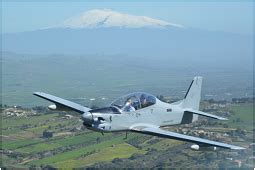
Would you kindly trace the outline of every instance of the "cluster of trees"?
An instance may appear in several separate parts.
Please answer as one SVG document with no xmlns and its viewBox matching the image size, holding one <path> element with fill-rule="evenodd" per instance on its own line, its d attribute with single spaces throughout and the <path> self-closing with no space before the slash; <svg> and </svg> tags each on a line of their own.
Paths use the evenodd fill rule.
<svg viewBox="0 0 255 170">
<path fill-rule="evenodd" d="M 141 144 L 145 142 L 145 141 L 150 139 L 151 138 L 153 137 L 148 135 L 144 135 L 142 136 L 137 136 L 133 138 L 128 140 L 127 143 L 137 148 L 141 148 L 140 145 Z"/>
<path fill-rule="evenodd" d="M 254 101 L 254 97 L 245 97 L 243 98 L 234 98 L 232 99 L 232 103 L 253 103 Z"/>
<path fill-rule="evenodd" d="M 49 138 L 53 137 L 53 132 L 52 132 L 45 130 L 43 132 L 43 138 Z"/>
</svg>

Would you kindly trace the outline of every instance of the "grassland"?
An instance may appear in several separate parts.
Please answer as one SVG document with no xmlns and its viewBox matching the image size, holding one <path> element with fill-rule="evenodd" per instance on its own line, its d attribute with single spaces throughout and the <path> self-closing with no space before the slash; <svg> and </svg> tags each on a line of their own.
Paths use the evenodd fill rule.
<svg viewBox="0 0 255 170">
<path fill-rule="evenodd" d="M 236 105 L 232 106 L 232 110 L 235 114 L 231 117 L 231 120 L 233 120 L 237 118 L 239 118 L 243 121 L 249 121 L 253 120 L 250 118 L 253 118 L 254 108 L 254 104 L 243 104 L 241 105 Z"/>
<path fill-rule="evenodd" d="M 55 156 L 49 157 L 36 161 L 31 162 L 31 164 L 39 165 L 44 164 L 51 164 L 67 160 L 74 158 L 78 158 L 85 154 L 89 153 L 90 152 L 95 152 L 99 151 L 100 152 L 104 149 L 113 146 L 111 145 L 116 145 L 122 143 L 123 143 L 123 136 L 119 136 L 109 140 L 88 146 L 86 146 L 82 148 L 74 149 L 74 150 L 62 153 Z"/>
<path fill-rule="evenodd" d="M 233 105 L 231 108 L 231 109 L 233 113 L 228 122 L 228 123 L 230 127 L 239 128 L 237 127 L 248 130 L 252 130 L 253 129 L 254 113 L 254 104 L 243 104 L 239 105 Z"/>
<path fill-rule="evenodd" d="M 42 115 L 39 119 L 37 116 L 25 117 L 13 117 L 10 119 L 2 119 L 2 127 L 1 127 L 2 129 L 15 127 L 19 127 L 23 125 L 36 125 L 41 124 L 46 121 L 52 121 L 50 120 L 57 116 L 57 114 L 47 114 L 43 116 Z"/>
<path fill-rule="evenodd" d="M 133 146 L 125 143 L 121 143 L 110 147 L 106 147 L 99 151 L 94 154 L 89 155 L 84 158 L 72 159 L 71 159 L 64 161 L 59 162 L 54 164 L 54 166 L 62 168 L 82 167 L 85 165 L 89 165 L 100 162 L 104 162 L 113 160 L 115 158 L 127 158 L 131 156 L 131 155 L 135 153 L 139 153 L 144 154 L 145 152 L 144 150 L 140 150 Z"/>
<path fill-rule="evenodd" d="M 2 143 L 2 149 L 8 149 L 13 150 L 14 148 L 14 150 L 22 147 L 26 147 L 26 146 L 39 143 L 41 141 L 38 139 L 32 139 L 34 140 L 28 139 L 22 139 L 22 140 L 6 141 Z"/>
</svg>

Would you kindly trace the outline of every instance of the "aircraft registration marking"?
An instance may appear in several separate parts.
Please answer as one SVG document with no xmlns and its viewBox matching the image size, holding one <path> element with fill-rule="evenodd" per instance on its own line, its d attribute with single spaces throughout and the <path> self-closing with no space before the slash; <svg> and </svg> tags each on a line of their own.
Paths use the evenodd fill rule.
<svg viewBox="0 0 255 170">
<path fill-rule="evenodd" d="M 170 120 L 166 121 L 161 122 L 163 123 L 168 123 L 173 122 L 173 120 Z"/>
</svg>

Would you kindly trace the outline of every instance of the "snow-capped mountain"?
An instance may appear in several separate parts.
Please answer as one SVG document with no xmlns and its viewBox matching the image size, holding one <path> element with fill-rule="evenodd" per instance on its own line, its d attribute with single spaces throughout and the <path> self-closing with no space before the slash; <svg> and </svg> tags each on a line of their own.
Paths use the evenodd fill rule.
<svg viewBox="0 0 255 170">
<path fill-rule="evenodd" d="M 105 27 L 109 28 L 110 27 L 131 28 L 142 28 L 147 27 L 152 28 L 156 28 L 177 27 L 183 27 L 182 25 L 171 23 L 164 21 L 156 19 L 151 18 L 146 16 L 141 16 L 133 15 L 122 13 L 109 9 L 93 9 L 95 10 L 90 10 L 85 12 L 80 15 L 70 18 L 64 21 L 62 25 L 61 23 L 58 27 L 71 28 L 98 28 Z"/>
<path fill-rule="evenodd" d="M 222 32 L 216 32 L 191 28 L 188 26 L 183 27 L 179 25 L 143 16 L 138 16 L 120 13 L 112 10 L 94 10 L 88 11 L 78 16 L 68 19 L 63 23 L 53 27 L 38 30 L 16 33 L 1 34 L 2 42 L 2 50 L 19 53 L 42 54 L 66 54 L 71 55 L 75 54 L 84 55 L 97 54 L 102 56 L 107 55 L 118 54 L 119 57 L 134 56 L 143 57 L 144 62 L 149 57 L 154 58 L 156 63 L 158 58 L 170 58 L 169 67 L 180 65 L 188 65 L 195 66 L 199 63 L 203 66 L 211 65 L 214 66 L 221 65 L 225 67 L 227 64 L 234 68 L 247 65 L 251 63 L 252 53 L 252 45 L 249 37 L 245 36 Z M 125 58 L 126 64 L 136 65 L 130 62 L 128 58 Z M 249 56 L 242 58 L 242 63 L 247 63 L 240 65 L 240 57 Z"/>
</svg>

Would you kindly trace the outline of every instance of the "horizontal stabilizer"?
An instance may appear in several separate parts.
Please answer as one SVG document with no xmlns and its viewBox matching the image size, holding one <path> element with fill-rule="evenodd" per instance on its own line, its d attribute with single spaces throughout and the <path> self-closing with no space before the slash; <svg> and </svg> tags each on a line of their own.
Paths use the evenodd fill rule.
<svg viewBox="0 0 255 170">
<path fill-rule="evenodd" d="M 211 114 L 196 110 L 190 109 L 185 109 L 184 113 L 185 112 L 186 113 L 197 114 L 198 115 L 207 117 L 220 120 L 227 120 L 229 119 L 225 118 Z"/>
</svg>

